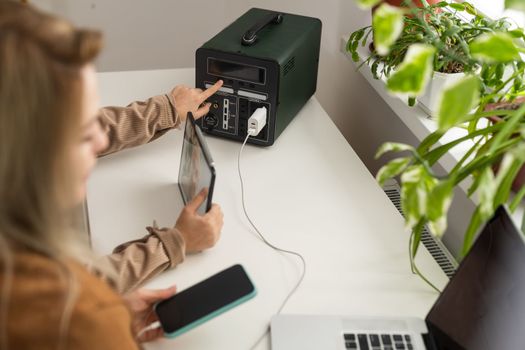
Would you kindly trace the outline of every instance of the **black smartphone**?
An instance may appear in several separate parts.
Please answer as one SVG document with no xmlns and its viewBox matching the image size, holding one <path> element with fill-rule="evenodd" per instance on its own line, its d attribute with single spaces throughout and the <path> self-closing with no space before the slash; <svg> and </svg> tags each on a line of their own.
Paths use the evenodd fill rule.
<svg viewBox="0 0 525 350">
<path fill-rule="evenodd" d="M 155 307 L 155 311 L 161 324 L 163 330 L 166 337 L 172 338 L 184 333 L 252 298 L 256 295 L 256 290 L 250 279 L 242 266 L 237 264 L 218 273 L 176 294 L 172 297 L 158 303 Z"/>
</svg>

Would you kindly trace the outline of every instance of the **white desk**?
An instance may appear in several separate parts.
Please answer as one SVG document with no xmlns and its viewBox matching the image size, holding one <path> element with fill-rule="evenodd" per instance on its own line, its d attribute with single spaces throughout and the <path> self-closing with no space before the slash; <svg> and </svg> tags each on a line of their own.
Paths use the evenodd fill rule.
<svg viewBox="0 0 525 350">
<path fill-rule="evenodd" d="M 312 98 L 271 148 L 263 148 L 247 145 L 243 155 L 243 173 L 246 184 L 247 207 L 256 223 L 270 241 L 279 246 L 301 252 L 307 260 L 307 273 L 303 284 L 284 309 L 283 313 L 424 316 L 438 295 L 410 271 L 408 257 L 408 232 L 404 230 L 402 218 L 315 98 Z M 215 247 L 205 252 L 187 257 L 183 264 L 153 280 L 148 287 L 175 285 L 181 290 L 234 263 L 242 263 L 258 288 L 258 295 L 248 302 L 173 340 L 163 340 L 147 345 L 148 349 L 248 349 L 264 330 L 284 298 L 299 276 L 300 262 L 276 253 L 260 242 L 250 228 L 242 213 L 236 158 L 241 144 L 219 138 L 207 137 L 217 168 L 217 180 L 214 199 L 223 207 L 225 222 L 221 239 Z M 120 242 L 145 235 L 144 227 L 155 219 L 163 226 L 173 225 L 182 206 L 176 183 L 182 131 L 172 131 L 155 142 L 100 159 L 89 184 L 88 201 L 94 249 L 99 253 L 107 253 Z M 194 85 L 194 69 L 173 70 L 100 73 L 99 78 L 103 105 L 124 105 L 132 101 L 168 91 L 176 84 Z M 420 267 L 433 282 L 442 288 L 447 279 L 423 247 L 418 260 Z M 258 349 L 269 349 L 269 337 L 265 338 Z"/>
</svg>

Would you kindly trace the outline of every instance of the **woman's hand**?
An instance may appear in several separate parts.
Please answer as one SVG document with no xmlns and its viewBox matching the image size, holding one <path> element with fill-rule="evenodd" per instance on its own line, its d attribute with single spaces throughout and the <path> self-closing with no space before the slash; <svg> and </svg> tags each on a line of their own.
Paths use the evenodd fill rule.
<svg viewBox="0 0 525 350">
<path fill-rule="evenodd" d="M 178 116 L 183 123 L 186 119 L 188 112 L 192 112 L 195 119 L 199 119 L 208 113 L 210 108 L 210 103 L 203 104 L 206 100 L 218 91 L 223 84 L 223 80 L 219 80 L 211 87 L 204 91 L 197 88 L 192 88 L 182 85 L 176 86 L 171 92 Z"/>
<path fill-rule="evenodd" d="M 158 319 L 153 309 L 154 304 L 170 297 L 176 293 L 176 287 L 174 286 L 166 289 L 158 290 L 139 289 L 124 296 L 124 299 L 132 312 L 133 321 L 132 324 L 132 329 L 135 335 L 138 335 L 140 331 Z M 159 328 L 145 332 L 137 340 L 144 343 L 162 337 L 163 333 L 162 328 Z"/>
<path fill-rule="evenodd" d="M 187 252 L 197 252 L 212 247 L 218 241 L 223 225 L 223 214 L 221 209 L 217 204 L 213 204 L 208 212 L 204 215 L 200 215 L 197 211 L 200 206 L 207 199 L 207 189 L 202 189 L 194 199 L 185 206 L 178 218 L 175 227 L 184 237 Z"/>
</svg>

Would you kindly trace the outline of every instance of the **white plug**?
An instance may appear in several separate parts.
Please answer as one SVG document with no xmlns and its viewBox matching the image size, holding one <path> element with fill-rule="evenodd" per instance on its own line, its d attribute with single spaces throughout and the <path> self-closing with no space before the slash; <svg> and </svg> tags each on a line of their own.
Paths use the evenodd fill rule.
<svg viewBox="0 0 525 350">
<path fill-rule="evenodd" d="M 252 114 L 248 120 L 248 135 L 253 136 L 257 136 L 261 131 L 264 127 L 266 125 L 267 111 L 266 107 L 260 107 L 255 110 Z"/>
</svg>

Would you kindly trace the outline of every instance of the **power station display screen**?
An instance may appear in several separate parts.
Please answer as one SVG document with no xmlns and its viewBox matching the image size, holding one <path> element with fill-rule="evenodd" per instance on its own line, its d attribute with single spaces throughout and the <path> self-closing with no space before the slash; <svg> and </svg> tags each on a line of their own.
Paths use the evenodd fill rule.
<svg viewBox="0 0 525 350">
<path fill-rule="evenodd" d="M 223 61 L 211 58 L 208 58 L 208 72 L 213 75 L 227 77 L 260 84 L 264 84 L 265 78 L 265 69 L 253 66 L 245 65 L 227 61 Z"/>
</svg>

